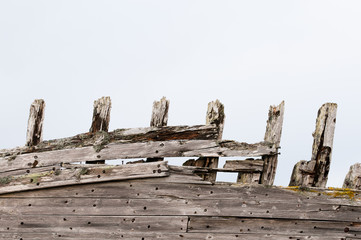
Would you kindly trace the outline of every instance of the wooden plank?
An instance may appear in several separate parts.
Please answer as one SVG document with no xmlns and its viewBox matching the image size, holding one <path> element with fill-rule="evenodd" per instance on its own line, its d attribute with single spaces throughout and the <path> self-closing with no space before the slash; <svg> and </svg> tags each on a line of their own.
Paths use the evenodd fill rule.
<svg viewBox="0 0 361 240">
<path fill-rule="evenodd" d="M 343 188 L 348 188 L 361 190 L 361 163 L 356 163 L 350 167 L 349 171 L 346 176 L 343 184 Z"/>
<path fill-rule="evenodd" d="M 25 145 L 30 147 L 33 146 L 37 145 L 38 143 L 42 141 L 42 130 L 44 118 L 45 103 L 43 99 L 37 99 L 31 104 L 28 122 L 27 132 L 26 143 Z"/>
<path fill-rule="evenodd" d="M 283 123 L 284 111 L 284 100 L 277 106 L 270 106 L 267 123 L 266 131 L 264 141 L 273 143 L 275 148 L 279 149 L 280 143 Z M 260 178 L 260 183 L 266 185 L 273 185 L 275 177 L 277 167 L 278 159 L 278 155 L 264 156 L 263 158 L 264 162 L 264 166 L 263 171 Z"/>
<path fill-rule="evenodd" d="M 214 124 L 219 127 L 219 131 L 218 140 L 221 140 L 223 132 L 225 116 L 224 111 L 224 106 L 218 99 L 209 103 L 208 104 L 208 105 L 206 117 L 206 123 L 207 125 Z M 218 157 L 212 157 L 208 156 L 207 158 L 202 158 L 198 160 L 204 162 L 204 167 L 211 168 L 217 168 L 219 159 Z M 215 182 L 216 180 L 217 172 L 214 172 L 203 176 L 205 181 Z"/>
<path fill-rule="evenodd" d="M 147 178 L 168 176 L 169 174 L 167 162 L 163 162 L 159 163 L 138 164 L 117 166 L 106 165 L 100 166 L 95 165 L 91 166 L 87 165 L 62 165 L 67 167 L 56 170 L 46 171 L 42 172 L 17 176 L 10 176 L 2 179 L 0 186 L 0 194 L 30 190 L 72 185 L 119 180 L 124 180 L 140 178 Z"/>
<path fill-rule="evenodd" d="M 210 157 L 233 156 L 247 156 L 252 157 L 270 154 L 275 150 L 267 143 L 259 143 L 255 144 L 239 143 L 231 141 L 220 142 L 212 140 L 193 140 L 181 141 L 141 142 L 137 143 L 111 144 L 104 145 L 102 149 L 91 147 L 87 147 L 52 151 L 17 155 L 15 159 L 0 158 L 0 172 L 4 172 L 22 169 L 29 169 L 37 167 L 41 167 L 50 166 L 62 163 L 67 163 L 88 161 L 95 160 L 105 160 L 131 158 L 160 157 L 200 157 L 205 156 Z"/>
<path fill-rule="evenodd" d="M 263 169 L 264 160 L 227 160 L 224 165 L 223 168 L 228 169 L 226 168 L 237 169 L 241 172 L 243 171 L 248 172 L 261 172 Z"/>
<path fill-rule="evenodd" d="M 297 163 L 292 174 L 290 182 L 290 186 L 320 187 L 325 187 L 327 183 L 329 169 L 331 161 L 334 133 L 336 121 L 337 104 L 333 103 L 327 103 L 322 105 L 318 112 L 315 131 L 313 134 L 314 140 L 312 150 L 312 154 L 310 162 L 301 161 L 300 163 Z"/>
<path fill-rule="evenodd" d="M 215 233 L 176 233 L 172 232 L 168 233 L 152 232 L 121 232 L 115 230 L 104 233 L 90 232 L 68 232 L 63 234 L 59 232 L 55 232 L 51 234 L 47 233 L 14 233 L 0 232 L 0 237 L 3 239 L 25 239 L 40 240 L 45 239 L 84 240 L 114 239 L 140 240 L 157 239 L 162 239 L 199 240 L 211 239 L 224 240 L 237 240 L 241 239 L 254 240 L 264 239 L 271 240 L 291 240 L 289 239 L 298 240 L 346 240 L 361 239 L 357 237 L 350 237 L 344 238 L 343 235 L 330 235 L 326 233 L 322 236 L 304 236 L 297 234 L 291 236 L 283 233 L 273 234 L 255 234 L 239 233 L 235 234 Z"/>
<path fill-rule="evenodd" d="M 351 237 L 357 235 L 361 236 L 361 225 L 350 222 L 328 221 L 311 221 L 307 220 L 279 219 L 246 218 L 222 217 L 203 217 L 191 216 L 188 225 L 188 232 L 225 233 L 238 233 L 243 232 L 251 234 L 259 233 L 268 234 L 287 234 L 291 236 L 297 235 L 304 236 L 323 236 L 327 231 L 327 234 L 336 236 Z"/>
<path fill-rule="evenodd" d="M 154 101 L 153 106 L 151 119 L 150 123 L 150 127 L 160 127 L 167 126 L 168 118 L 169 100 L 168 100 L 164 97 L 159 101 Z M 161 161 L 164 159 L 162 158 L 147 158 L 147 162 Z"/>
<path fill-rule="evenodd" d="M 89 146 L 93 146 L 98 150 L 100 150 L 110 143 L 130 143 L 134 142 L 157 141 L 180 140 L 217 140 L 219 133 L 219 128 L 215 125 L 197 125 L 193 126 L 181 126 L 159 127 L 136 128 L 126 129 L 118 129 L 108 133 L 106 132 L 86 133 L 67 138 L 44 141 L 33 147 L 19 147 L 12 149 L 6 149 L 0 150 L 0 157 L 6 158 L 10 160 L 15 159 L 17 155 L 36 152 L 43 152 L 57 150 L 79 148 Z"/>
</svg>

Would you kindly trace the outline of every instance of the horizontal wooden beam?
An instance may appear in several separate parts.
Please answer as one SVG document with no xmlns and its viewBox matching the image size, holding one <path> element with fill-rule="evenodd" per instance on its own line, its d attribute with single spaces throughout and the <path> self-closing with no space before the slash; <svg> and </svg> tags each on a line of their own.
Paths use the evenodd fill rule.
<svg viewBox="0 0 361 240">
<path fill-rule="evenodd" d="M 226 170 L 229 169 L 233 171 L 234 172 L 261 172 L 263 169 L 264 160 L 229 160 L 227 161 L 226 161 L 224 166 L 222 167 Z"/>
<path fill-rule="evenodd" d="M 102 145 L 100 150 L 93 146 L 71 149 L 67 149 L 18 155 L 11 159 L 4 158 L 0 158 L 0 172 L 12 171 L 22 169 L 29 169 L 37 167 L 44 167 L 64 163 L 82 162 L 86 161 L 99 160 L 125 159 L 136 158 L 144 158 L 149 157 L 153 158 L 176 157 L 233 157 L 237 156 L 254 157 L 273 154 L 275 151 L 272 144 L 264 142 L 253 144 L 241 143 L 233 141 L 225 141 L 219 142 L 215 140 L 177 140 L 173 141 L 166 141 L 126 143 L 113 143 Z"/>
<path fill-rule="evenodd" d="M 0 194 L 45 188 L 92 183 L 111 181 L 160 177 L 169 176 L 169 171 L 167 162 L 155 162 L 153 163 L 135 164 L 118 166 L 104 165 L 66 165 L 65 163 L 61 169 L 52 170 L 15 176 L 8 176 L 0 179 Z"/>
<path fill-rule="evenodd" d="M 95 146 L 99 151 L 102 146 L 111 143 L 127 143 L 151 141 L 185 140 L 214 140 L 218 139 L 219 133 L 219 128 L 215 125 L 196 125 L 194 126 L 175 126 L 153 127 L 140 128 L 118 129 L 108 133 L 103 131 L 92 133 L 84 133 L 71 137 L 51 140 L 40 142 L 37 146 L 29 147 L 20 147 L 12 149 L 6 149 L 0 150 L 0 157 L 5 157 L 9 159 L 15 158 L 17 155 L 35 152 L 41 152 L 57 150 L 79 148 L 89 146 Z"/>
</svg>

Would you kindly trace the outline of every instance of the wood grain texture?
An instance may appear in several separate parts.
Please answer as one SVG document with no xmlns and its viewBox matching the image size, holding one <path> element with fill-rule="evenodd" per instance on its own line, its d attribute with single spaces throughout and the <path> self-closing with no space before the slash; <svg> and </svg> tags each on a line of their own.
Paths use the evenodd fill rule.
<svg viewBox="0 0 361 240">
<path fill-rule="evenodd" d="M 42 152 L 57 150 L 79 148 L 90 146 L 94 146 L 95 149 L 101 150 L 103 146 L 112 143 L 128 143 L 137 142 L 156 141 L 179 140 L 214 140 L 218 139 L 219 133 L 219 128 L 215 125 L 197 125 L 193 126 L 174 126 L 138 128 L 122 129 L 117 129 L 109 133 L 102 131 L 94 133 L 84 133 L 71 137 L 51 140 L 43 141 L 35 146 L 29 147 L 19 147 L 11 149 L 6 149 L 0 150 L 0 157 L 12 160 L 18 155 L 29 153 Z"/>
<path fill-rule="evenodd" d="M 25 174 L 3 178 L 0 184 L 0 194 L 38 189 L 80 184 L 101 182 L 119 180 L 123 180 L 139 178 L 147 178 L 168 176 L 169 172 L 167 162 L 162 162 L 160 163 L 155 163 L 139 164 L 115 166 L 105 165 L 98 166 L 97 164 L 91 165 L 64 165 L 59 169 L 54 168 L 50 170 L 34 173 Z"/>
<path fill-rule="evenodd" d="M 224 111 L 224 106 L 218 99 L 215 101 L 209 102 L 208 105 L 206 116 L 206 125 L 214 124 L 219 127 L 219 131 L 218 140 L 221 140 L 222 138 L 223 131 L 224 127 L 225 116 Z M 211 168 L 217 168 L 219 159 L 218 157 L 206 157 L 208 158 L 202 158 L 198 160 L 204 162 L 204 167 Z M 214 172 L 203 176 L 205 181 L 216 182 L 217 172 Z"/>
<path fill-rule="evenodd" d="M 111 103 L 111 101 L 110 97 L 102 97 L 95 101 L 94 102 L 94 106 L 92 122 L 89 132 L 94 133 L 99 131 L 103 131 L 108 132 L 109 125 L 110 119 Z"/>
<path fill-rule="evenodd" d="M 348 188 L 361 190 L 361 163 L 356 163 L 350 167 L 349 171 L 346 176 L 343 184 L 343 188 Z"/>
<path fill-rule="evenodd" d="M 278 149 L 280 145 L 282 130 L 284 114 L 284 100 L 277 106 L 270 106 L 268 117 L 266 130 L 265 134 L 264 141 L 273 143 L 275 148 Z M 272 155 L 270 156 L 263 156 L 264 163 L 264 167 L 260 179 L 260 183 L 266 185 L 273 185 L 275 177 L 278 161 L 278 155 Z"/>
<path fill-rule="evenodd" d="M 31 104 L 30 109 L 27 130 L 26 143 L 25 145 L 30 147 L 36 145 L 40 142 L 42 141 L 42 135 L 43 135 L 42 131 L 44 118 L 45 108 L 45 103 L 43 99 L 37 99 Z"/>
<path fill-rule="evenodd" d="M 153 106 L 151 119 L 150 123 L 150 127 L 160 127 L 167 126 L 168 118 L 169 103 L 171 102 L 164 97 L 159 101 L 154 101 Z M 162 158 L 147 158 L 147 162 L 161 161 L 164 159 Z"/>
<path fill-rule="evenodd" d="M 214 140 L 177 140 L 175 141 L 140 142 L 136 143 L 103 144 L 101 150 L 96 147 L 88 147 L 42 152 L 17 155 L 15 159 L 0 158 L 0 172 L 4 172 L 25 169 L 31 169 L 37 167 L 42 167 L 56 165 L 62 163 L 68 163 L 98 160 L 107 160 L 133 158 L 144 158 L 149 157 L 153 158 L 176 157 L 199 157 L 244 156 L 255 157 L 273 153 L 272 146 L 267 143 L 249 144 L 230 141 L 219 142 Z"/>
<path fill-rule="evenodd" d="M 327 103 L 322 105 L 318 112 L 318 115 L 316 121 L 316 126 L 315 130 L 313 134 L 314 142 L 313 140 L 312 153 L 311 160 L 308 162 L 302 161 L 295 166 L 291 178 L 290 182 L 290 186 L 322 187 L 325 187 L 327 183 L 329 170 L 331 162 L 331 158 L 332 154 L 334 133 L 336 121 L 337 104 L 333 103 Z"/>
</svg>

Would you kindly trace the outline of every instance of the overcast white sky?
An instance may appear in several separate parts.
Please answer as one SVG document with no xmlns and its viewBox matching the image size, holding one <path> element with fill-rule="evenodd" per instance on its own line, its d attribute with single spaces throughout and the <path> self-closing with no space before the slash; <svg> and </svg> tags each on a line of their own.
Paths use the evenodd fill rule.
<svg viewBox="0 0 361 240">
<path fill-rule="evenodd" d="M 286 104 L 281 153 L 275 184 L 287 186 L 294 164 L 300 160 L 309 160 L 311 155 L 312 137 L 318 108 L 325 102 L 335 102 L 339 104 L 332 163 L 328 186 L 341 186 L 350 165 L 360 161 L 361 107 L 361 1 L 270 1 L 266 0 L 238 1 L 185 0 L 177 1 L 90 1 L 48 1 L 0 1 L 0 79 L 1 83 L 0 106 L 1 111 L 0 128 L 0 148 L 10 148 L 24 144 L 29 107 L 34 98 L 44 98 L 47 104 L 44 127 L 44 139 L 65 137 L 88 131 L 91 121 L 93 100 L 103 96 L 111 96 L 113 105 L 111 116 L 110 129 L 130 127 L 145 127 L 149 125 L 152 102 L 164 96 L 171 100 L 168 125 L 184 125 L 203 124 L 208 102 L 217 99 L 224 103 L 226 115 L 224 138 L 252 143 L 263 140 L 269 106 L 285 100 Z"/>
</svg>

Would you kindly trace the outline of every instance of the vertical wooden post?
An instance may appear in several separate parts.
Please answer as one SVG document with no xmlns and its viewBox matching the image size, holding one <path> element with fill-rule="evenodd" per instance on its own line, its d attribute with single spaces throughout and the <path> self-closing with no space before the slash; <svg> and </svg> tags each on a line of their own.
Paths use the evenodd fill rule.
<svg viewBox="0 0 361 240">
<path fill-rule="evenodd" d="M 37 99 L 31 104 L 30 109 L 27 130 L 26 142 L 26 146 L 34 146 L 38 144 L 38 143 L 42 141 L 42 130 L 44 117 L 45 103 L 43 99 Z"/>
<path fill-rule="evenodd" d="M 219 127 L 219 135 L 218 140 L 221 140 L 224 126 L 225 115 L 224 112 L 224 106 L 218 99 L 215 101 L 213 101 L 208 104 L 208 107 L 206 117 L 206 123 L 207 125 L 214 124 Z M 219 158 L 217 157 L 203 157 L 196 161 L 204 162 L 204 167 L 215 168 L 219 167 L 218 166 L 218 162 Z M 205 176 L 204 175 L 204 180 L 212 182 L 215 182 L 216 178 L 217 172 L 212 172 Z"/>
<path fill-rule="evenodd" d="M 150 124 L 151 127 L 158 127 L 167 126 L 168 118 L 169 100 L 168 100 L 164 97 L 159 101 L 154 101 L 153 104 L 152 114 Z M 150 162 L 161 161 L 164 159 L 162 158 L 147 158 L 146 162 Z"/>
<path fill-rule="evenodd" d="M 318 112 L 315 131 L 313 134 L 314 141 L 313 143 L 311 160 L 307 162 L 303 161 L 297 163 L 293 171 L 290 182 L 289 186 L 321 187 L 325 187 L 328 179 L 328 174 L 330 166 L 331 160 L 332 151 L 337 109 L 337 104 L 333 103 L 327 103 L 322 105 Z"/>
<path fill-rule="evenodd" d="M 109 125 L 110 119 L 111 101 L 110 97 L 102 97 L 95 101 L 94 102 L 94 106 L 92 122 L 89 132 L 91 133 L 95 133 L 101 131 L 108 132 Z M 106 160 L 98 160 L 96 161 L 86 161 L 87 164 L 104 164 Z"/>
<path fill-rule="evenodd" d="M 354 189 L 361 190 L 361 163 L 356 163 L 350 167 L 350 169 L 346 176 L 343 184 L 343 188 L 349 188 Z"/>
<path fill-rule="evenodd" d="M 265 134 L 264 141 L 273 143 L 276 149 L 280 148 L 280 143 L 282 131 L 284 112 L 284 100 L 277 106 L 270 106 L 268 117 L 266 130 Z M 278 159 L 278 155 L 277 153 L 273 155 L 263 156 L 264 164 L 263 171 L 260 179 L 260 183 L 266 185 L 273 185 L 275 177 L 277 167 Z"/>
</svg>

